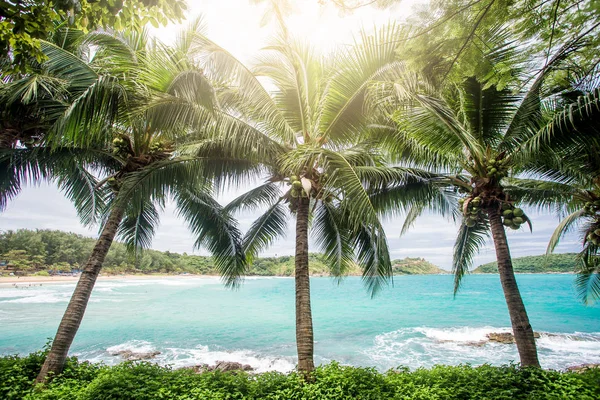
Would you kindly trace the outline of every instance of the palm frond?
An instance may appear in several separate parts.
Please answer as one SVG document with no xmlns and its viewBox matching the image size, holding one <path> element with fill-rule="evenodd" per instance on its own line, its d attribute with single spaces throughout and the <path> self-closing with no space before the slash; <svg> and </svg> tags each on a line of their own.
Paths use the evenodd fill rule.
<svg viewBox="0 0 600 400">
<path fill-rule="evenodd" d="M 598 256 L 598 246 L 588 243 L 587 243 L 582 252 L 578 254 L 578 259 L 580 263 L 580 266 L 577 271 L 578 274 L 575 281 L 575 286 L 578 297 L 586 304 L 591 304 L 600 299 L 600 259 Z"/>
<path fill-rule="evenodd" d="M 274 240 L 285 235 L 286 231 L 288 214 L 281 202 L 282 201 L 278 201 L 270 207 L 257 219 L 253 223 L 248 231 L 244 236 L 243 243 L 244 250 L 250 262 L 263 250 L 267 248 Z"/>
<path fill-rule="evenodd" d="M 458 235 L 454 247 L 453 262 L 452 271 L 454 275 L 454 294 L 456 295 L 460 288 L 463 277 L 469 270 L 473 263 L 474 256 L 479 252 L 480 248 L 484 246 L 489 235 L 489 223 L 487 220 L 477 224 L 473 227 L 469 227 L 464 224 L 460 225 Z"/>
<path fill-rule="evenodd" d="M 128 252 L 137 257 L 142 250 L 150 247 L 157 227 L 160 219 L 160 215 L 154 203 L 147 199 L 139 198 L 128 201 L 128 206 L 125 212 L 119 228 L 118 234 L 120 238 L 125 244 Z"/>
<path fill-rule="evenodd" d="M 211 252 L 216 266 L 226 286 L 234 288 L 240 285 L 242 277 L 246 273 L 248 264 L 242 243 L 242 236 L 233 219 L 204 188 L 187 186 L 187 188 L 181 188 L 175 192 L 174 196 L 176 203 L 178 215 L 184 218 L 190 229 L 196 236 L 195 246 L 199 248 L 204 246 Z"/>
<path fill-rule="evenodd" d="M 268 182 L 245 193 L 231 201 L 225 207 L 226 212 L 234 213 L 240 211 L 253 211 L 262 206 L 270 206 L 274 203 L 280 200 L 281 192 L 277 185 L 270 182 Z"/>
<path fill-rule="evenodd" d="M 585 210 L 579 209 L 562 219 L 554 231 L 550 239 L 547 249 L 546 254 L 549 254 L 553 252 L 555 248 L 559 243 L 561 238 L 571 229 L 573 225 L 577 223 L 581 218 L 585 216 Z"/>
<path fill-rule="evenodd" d="M 321 202 L 317 208 L 312 223 L 312 231 L 315 235 L 316 244 L 320 247 L 332 275 L 340 278 L 352 268 L 354 252 L 352 246 L 352 238 L 350 233 L 344 223 L 344 217 L 340 210 L 335 207 L 331 204 Z"/>
</svg>

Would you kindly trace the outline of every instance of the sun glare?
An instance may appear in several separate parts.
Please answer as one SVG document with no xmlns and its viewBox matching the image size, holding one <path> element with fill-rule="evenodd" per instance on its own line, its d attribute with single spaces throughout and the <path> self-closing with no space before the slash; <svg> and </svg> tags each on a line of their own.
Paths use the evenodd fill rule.
<svg viewBox="0 0 600 400">
<path fill-rule="evenodd" d="M 380 26 L 388 22 L 401 20 L 408 16 L 416 4 L 424 3 L 426 0 L 404 0 L 387 9 L 379 9 L 371 7 L 361 7 L 350 13 L 343 13 L 331 2 L 320 2 L 316 0 L 293 1 L 290 13 L 285 16 L 286 27 L 293 36 L 306 41 L 322 52 L 328 52 L 337 46 L 351 44 L 354 36 L 363 28 L 369 30 L 374 26 Z M 200 2 L 188 2 L 188 19 L 199 15 L 203 16 L 207 26 L 207 35 L 242 61 L 250 61 L 259 49 L 267 45 L 271 37 L 276 34 L 278 28 L 275 17 L 268 18 L 265 25 L 264 17 L 268 12 L 269 0 L 255 5 L 248 0 L 208 0 Z M 167 42 L 173 39 L 180 26 L 171 26 L 154 30 L 156 36 Z"/>
</svg>

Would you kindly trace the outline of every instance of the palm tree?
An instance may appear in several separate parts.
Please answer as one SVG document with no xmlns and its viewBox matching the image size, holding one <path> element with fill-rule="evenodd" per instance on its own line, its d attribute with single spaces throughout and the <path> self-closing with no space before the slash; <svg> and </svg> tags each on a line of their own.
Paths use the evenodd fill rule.
<svg viewBox="0 0 600 400">
<path fill-rule="evenodd" d="M 308 259 L 310 229 L 313 239 L 324 253 L 334 276 L 341 276 L 355 261 L 362 267 L 364 280 L 370 293 L 374 293 L 383 286 L 392 272 L 385 233 L 368 193 L 370 189 L 394 181 L 414 178 L 407 169 L 386 167 L 373 144 L 367 140 L 369 106 L 364 103 L 370 80 L 395 74 L 400 65 L 396 60 L 393 42 L 397 29 L 392 27 L 370 36 L 363 34 L 361 42 L 328 58 L 320 57 L 311 47 L 290 38 L 285 31 L 262 55 L 253 69 L 248 68 L 219 46 L 205 38 L 197 38 L 197 53 L 207 75 L 214 80 L 221 79 L 227 83 L 220 90 L 219 102 L 230 117 L 221 116 L 214 140 L 228 143 L 226 147 L 262 165 L 264 183 L 239 197 L 226 206 L 227 211 L 250 210 L 265 210 L 244 236 L 244 248 L 250 260 L 285 233 L 289 215 L 295 219 L 295 270 L 296 336 L 299 371 L 308 376 L 314 368 L 313 330 Z M 186 120 L 187 113 L 171 115 L 178 120 Z"/>
<path fill-rule="evenodd" d="M 538 154 L 523 151 L 523 144 L 537 134 L 545 122 L 542 86 L 545 80 L 578 45 L 581 36 L 559 49 L 528 85 L 518 81 L 514 87 L 502 87 L 468 75 L 458 82 L 447 83 L 440 88 L 431 85 L 423 78 L 408 72 L 393 84 L 382 82 L 376 95 L 382 104 L 393 107 L 394 133 L 387 129 L 385 141 L 389 150 L 399 158 L 409 155 L 410 162 L 434 168 L 446 177 L 432 179 L 430 184 L 442 188 L 452 188 L 459 193 L 458 210 L 454 215 L 463 217 L 453 255 L 454 291 L 458 291 L 462 278 L 472 264 L 474 256 L 490 234 L 494 243 L 500 278 L 522 366 L 540 367 L 532 328 L 514 274 L 505 228 L 517 229 L 525 223 L 531 228 L 531 221 L 518 205 L 527 204 L 546 206 L 565 199 L 564 187 L 552 180 L 553 172 L 539 169 Z M 490 51 L 481 61 L 487 65 L 495 65 L 502 60 L 506 65 L 516 50 L 503 44 Z M 431 204 L 421 202 L 412 209 L 405 224 L 409 226 L 420 213 Z M 376 192 L 374 199 L 376 203 L 394 203 Z"/>
<path fill-rule="evenodd" d="M 222 175 L 227 162 L 198 155 L 183 154 L 176 148 L 191 139 L 200 140 L 199 125 L 165 124 L 155 115 L 161 113 L 160 106 L 151 102 L 156 97 L 190 103 L 193 107 L 204 108 L 213 104 L 214 94 L 201 72 L 189 57 L 185 34 L 172 50 L 158 43 L 152 47 L 146 46 L 142 36 L 135 34 L 125 37 L 102 33 L 95 33 L 84 42 L 96 44 L 94 58 L 83 52 L 78 56 L 59 47 L 44 46 L 52 71 L 69 76 L 88 75 L 96 80 L 95 84 L 71 104 L 55 124 L 48 140 L 51 144 L 96 151 L 104 156 L 100 172 L 106 176 L 96 186 L 105 196 L 104 218 L 100 235 L 86 264 L 62 319 L 51 347 L 36 381 L 44 383 L 51 375 L 61 372 L 71 344 L 83 318 L 88 301 L 108 250 L 118 233 L 132 251 L 149 245 L 159 220 L 159 211 L 168 199 L 174 199 L 178 214 L 184 218 L 197 238 L 196 246 L 205 245 L 212 251 L 217 267 L 225 273 L 227 285 L 236 285 L 247 263 L 241 246 L 241 235 L 234 223 L 212 196 L 214 186 L 210 180 L 216 174 Z"/>
<path fill-rule="evenodd" d="M 547 253 L 552 253 L 565 233 L 578 226 L 582 239 L 582 250 L 579 254 L 575 270 L 579 273 L 576 282 L 578 295 L 585 304 L 596 302 L 600 297 L 600 162 L 599 154 L 600 148 L 600 91 L 597 70 L 590 75 L 586 74 L 582 76 L 574 75 L 567 89 L 561 91 L 551 99 L 557 105 L 538 134 L 526 143 L 528 149 L 546 155 L 541 159 L 540 168 L 555 170 L 556 175 L 561 179 L 565 200 L 561 205 L 562 210 L 565 215 L 553 233 L 548 246 Z"/>
<path fill-rule="evenodd" d="M 23 183 L 38 183 L 43 180 L 54 182 L 74 204 L 83 224 L 88 225 L 95 223 L 101 200 L 93 188 L 98 181 L 82 166 L 98 156 L 81 149 L 55 147 L 52 151 L 46 146 L 45 139 L 52 126 L 71 103 L 85 92 L 96 81 L 87 75 L 63 77 L 48 73 L 49 63 L 40 64 L 33 61 L 30 69 L 36 72 L 28 74 L 12 73 L 3 73 L 0 88 L 0 211 L 4 210 L 9 201 L 19 193 Z M 56 31 L 52 37 L 52 42 L 44 42 L 44 46 L 47 50 L 58 43 L 65 49 L 73 49 L 82 36 L 82 32 L 65 29 Z"/>
</svg>

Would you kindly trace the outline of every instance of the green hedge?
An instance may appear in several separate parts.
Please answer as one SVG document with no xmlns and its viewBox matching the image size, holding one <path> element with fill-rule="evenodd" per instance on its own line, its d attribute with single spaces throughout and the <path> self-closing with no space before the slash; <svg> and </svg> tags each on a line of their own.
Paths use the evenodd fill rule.
<svg viewBox="0 0 600 400">
<path fill-rule="evenodd" d="M 189 370 L 175 370 L 149 363 L 125 363 L 112 367 L 69 359 L 64 372 L 45 387 L 32 388 L 33 382 L 45 355 L 41 352 L 24 357 L 11 356 L 0 358 L 0 399 L 122 400 L 174 399 L 178 400 L 205 399 L 270 399 L 274 400 L 301 399 L 396 399 L 401 400 L 504 399 L 508 400 L 527 399 L 563 399 L 593 400 L 600 399 L 600 369 L 590 370 L 583 373 L 569 373 L 523 368 L 513 365 L 494 367 L 487 365 L 476 367 L 466 365 L 456 366 L 441 366 L 413 371 L 401 369 L 380 373 L 372 368 L 348 367 L 333 363 L 317 368 L 311 383 L 304 383 L 296 373 L 284 374 L 273 372 L 254 375 L 243 373 L 214 373 L 195 374 Z"/>
</svg>

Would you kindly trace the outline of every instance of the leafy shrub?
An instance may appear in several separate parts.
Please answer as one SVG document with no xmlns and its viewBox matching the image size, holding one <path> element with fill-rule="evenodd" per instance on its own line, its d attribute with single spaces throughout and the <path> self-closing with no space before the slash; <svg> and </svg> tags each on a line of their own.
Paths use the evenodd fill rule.
<svg viewBox="0 0 600 400">
<path fill-rule="evenodd" d="M 500 367 L 486 365 L 475 367 L 469 365 L 441 366 L 413 371 L 403 368 L 381 373 L 372 368 L 342 366 L 335 362 L 318 367 L 310 381 L 304 381 L 298 373 L 285 374 L 274 372 L 259 374 L 213 372 L 198 374 L 186 369 L 176 370 L 145 362 L 128 362 L 112 367 L 69 359 L 62 374 L 45 386 L 33 387 L 33 383 L 45 356 L 46 352 L 37 352 L 25 357 L 12 356 L 0 357 L 0 399 L 51 400 L 147 400 L 162 399 L 185 400 L 199 399 L 208 400 L 240 399 L 289 400 L 345 399 L 378 400 L 388 399 L 401 400 L 513 400 L 591 400 L 600 398 L 600 369 L 593 369 L 581 373 L 550 371 L 509 365 Z"/>
</svg>

